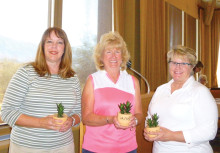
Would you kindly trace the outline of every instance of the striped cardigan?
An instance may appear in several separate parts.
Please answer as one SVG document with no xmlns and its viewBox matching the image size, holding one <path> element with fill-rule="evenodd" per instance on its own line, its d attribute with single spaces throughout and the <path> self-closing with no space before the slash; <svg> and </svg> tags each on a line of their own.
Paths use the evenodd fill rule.
<svg viewBox="0 0 220 153">
<path fill-rule="evenodd" d="M 1 113 L 3 121 L 10 125 L 12 127 L 11 136 L 11 141 L 16 144 L 23 146 L 32 148 L 47 149 L 57 148 L 73 143 L 73 138 L 71 129 L 65 132 L 61 132 L 39 128 L 29 128 L 15 125 L 16 120 L 18 119 L 21 114 L 23 114 L 35 117 L 43 117 L 57 113 L 56 103 L 62 103 L 65 108 L 64 112 L 70 114 L 77 114 L 81 117 L 81 95 L 79 79 L 75 76 L 67 79 L 63 79 L 58 75 L 52 75 L 49 77 L 40 77 L 35 71 L 31 65 L 27 65 L 20 68 L 15 74 L 11 80 L 9 84 L 4 97 L 3 102 Z"/>
</svg>

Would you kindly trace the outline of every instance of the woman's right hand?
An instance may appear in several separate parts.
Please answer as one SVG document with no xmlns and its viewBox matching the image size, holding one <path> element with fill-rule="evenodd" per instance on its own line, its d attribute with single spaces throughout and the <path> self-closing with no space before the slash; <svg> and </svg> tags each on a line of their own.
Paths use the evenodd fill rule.
<svg viewBox="0 0 220 153">
<path fill-rule="evenodd" d="M 58 131 L 62 125 L 55 123 L 57 122 L 53 117 L 53 115 L 49 115 L 47 116 L 42 118 L 41 117 L 39 121 L 40 127 L 41 127 L 45 129 L 53 130 Z"/>
<path fill-rule="evenodd" d="M 160 131 L 158 132 L 147 132 L 146 128 L 145 130 L 144 128 L 144 136 L 147 141 L 162 141 L 164 142 L 171 141 L 184 142 L 185 144 L 185 139 L 183 135 L 183 132 L 181 131 L 172 131 L 164 127 L 161 127 L 160 125 Z M 149 137 L 149 134 L 152 134 L 156 136 L 152 138 L 153 137 Z"/>
<path fill-rule="evenodd" d="M 144 137 L 147 141 L 151 142 L 155 141 L 155 137 L 159 136 L 158 135 L 158 132 L 149 132 L 145 129 L 147 128 L 144 128 Z M 149 134 L 152 134 L 156 136 L 154 137 L 150 137 Z"/>
</svg>

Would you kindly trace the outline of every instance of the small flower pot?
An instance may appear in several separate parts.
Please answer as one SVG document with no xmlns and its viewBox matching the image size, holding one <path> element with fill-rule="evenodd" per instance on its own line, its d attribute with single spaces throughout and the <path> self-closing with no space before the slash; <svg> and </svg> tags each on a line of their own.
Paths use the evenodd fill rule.
<svg viewBox="0 0 220 153">
<path fill-rule="evenodd" d="M 159 126 L 155 127 L 151 127 L 151 128 L 147 126 L 146 128 L 147 132 L 159 132 L 160 131 L 160 127 Z M 151 134 L 147 135 L 152 138 L 156 137 L 156 135 Z"/>
<path fill-rule="evenodd" d="M 118 112 L 118 121 L 120 125 L 125 126 L 129 126 L 130 121 L 132 116 L 132 114 L 130 113 L 120 114 L 122 113 Z"/>
<path fill-rule="evenodd" d="M 62 124 L 67 120 L 68 116 L 65 114 L 64 113 L 62 118 L 58 117 L 57 118 L 57 114 L 58 113 L 54 114 L 53 118 L 57 120 L 61 120 L 63 122 L 57 122 L 57 124 Z"/>
</svg>

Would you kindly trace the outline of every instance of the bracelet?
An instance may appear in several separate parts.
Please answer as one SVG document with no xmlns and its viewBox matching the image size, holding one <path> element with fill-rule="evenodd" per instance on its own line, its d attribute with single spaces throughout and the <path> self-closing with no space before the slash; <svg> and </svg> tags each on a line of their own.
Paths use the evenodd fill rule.
<svg viewBox="0 0 220 153">
<path fill-rule="evenodd" d="M 138 121 L 136 117 L 135 116 L 135 121 L 137 127 Z"/>
<path fill-rule="evenodd" d="M 108 117 L 106 118 L 107 124 L 109 124 L 109 122 Z"/>
<path fill-rule="evenodd" d="M 69 116 L 73 119 L 72 128 L 75 124 L 75 118 L 73 116 Z"/>
</svg>

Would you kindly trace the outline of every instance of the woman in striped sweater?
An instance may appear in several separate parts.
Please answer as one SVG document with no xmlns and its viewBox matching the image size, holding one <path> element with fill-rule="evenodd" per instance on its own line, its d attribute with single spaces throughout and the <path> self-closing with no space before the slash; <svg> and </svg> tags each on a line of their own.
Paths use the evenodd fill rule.
<svg viewBox="0 0 220 153">
<path fill-rule="evenodd" d="M 2 111 L 2 119 L 12 127 L 10 142 L 10 153 L 25 153 L 29 152 L 33 153 L 46 152 L 51 152 L 55 153 L 57 152 L 74 153 L 74 147 L 72 131 L 72 127 L 80 122 L 81 110 L 81 100 L 80 83 L 75 73 L 71 67 L 72 63 L 72 51 L 66 34 L 61 28 L 48 28 L 44 33 L 41 41 L 39 45 L 35 61 L 20 68 L 13 77 L 10 82 L 3 100 Z M 69 116 L 66 122 L 61 125 L 57 124 L 57 120 L 53 119 L 52 114 L 56 114 L 57 110 L 56 103 L 61 103 L 61 101 L 65 108 L 64 112 L 68 114 Z"/>
</svg>

